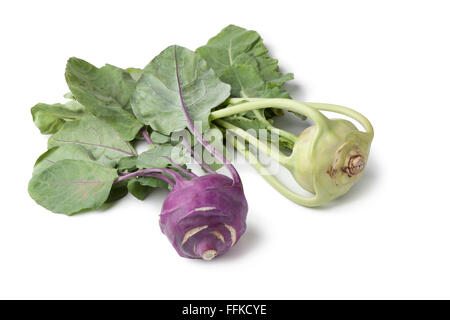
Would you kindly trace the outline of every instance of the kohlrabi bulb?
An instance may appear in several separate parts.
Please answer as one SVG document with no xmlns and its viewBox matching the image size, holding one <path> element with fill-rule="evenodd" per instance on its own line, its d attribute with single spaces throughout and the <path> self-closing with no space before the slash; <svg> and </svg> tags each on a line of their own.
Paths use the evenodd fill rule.
<svg viewBox="0 0 450 320">
<path fill-rule="evenodd" d="M 321 126 L 313 125 L 306 129 L 299 137 L 295 144 L 291 159 L 296 161 L 292 162 L 291 172 L 296 180 L 303 188 L 316 195 L 319 202 L 324 203 L 334 199 L 346 193 L 360 178 L 365 168 L 369 153 L 371 138 L 365 133 L 358 130 L 351 122 L 341 119 L 333 119 L 328 121 L 326 126 Z"/>
<path fill-rule="evenodd" d="M 241 183 L 220 174 L 210 174 L 194 178 L 176 185 L 166 198 L 160 216 L 160 224 L 162 232 L 166 235 L 180 256 L 190 258 L 200 258 L 209 260 L 224 253 L 234 245 L 245 231 L 246 227 L 246 219 L 248 208 Z"/>
<path fill-rule="evenodd" d="M 300 186 L 313 194 L 312 196 L 304 196 L 292 190 L 281 181 L 259 161 L 258 157 L 240 140 L 235 141 L 235 146 L 266 180 L 283 195 L 298 204 L 309 207 L 317 207 L 344 194 L 359 180 L 367 165 L 370 147 L 374 134 L 373 128 L 368 119 L 356 111 L 342 106 L 319 103 L 303 103 L 291 99 L 271 98 L 231 98 L 229 106 L 216 111 L 211 114 L 211 118 L 221 127 L 230 131 L 288 169 Z M 266 143 L 262 143 L 255 137 L 236 125 L 223 119 L 233 115 L 267 108 L 278 108 L 300 114 L 311 119 L 315 123 L 297 137 L 292 133 L 275 127 L 260 114 L 257 121 L 264 121 L 268 129 L 292 143 L 293 147 L 290 155 L 269 148 Z M 356 121 L 363 127 L 365 131 L 360 131 L 352 122 L 342 119 L 329 119 L 321 111 L 333 112 L 344 115 Z"/>
</svg>

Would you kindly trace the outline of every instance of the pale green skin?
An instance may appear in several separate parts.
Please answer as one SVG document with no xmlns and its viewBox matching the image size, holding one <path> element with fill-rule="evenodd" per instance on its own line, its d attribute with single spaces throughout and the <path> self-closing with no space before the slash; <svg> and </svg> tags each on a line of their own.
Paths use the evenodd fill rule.
<svg viewBox="0 0 450 320">
<path fill-rule="evenodd" d="M 305 189 L 315 195 L 309 198 L 298 194 L 289 189 L 267 170 L 252 153 L 248 151 L 242 143 L 236 140 L 236 147 L 253 165 L 271 185 L 286 197 L 298 204 L 310 207 L 316 207 L 339 197 L 346 193 L 360 178 L 367 163 L 371 142 L 373 138 L 373 128 L 367 118 L 352 109 L 335 105 L 315 103 L 302 103 L 289 99 L 277 99 L 248 98 L 244 99 L 230 99 L 231 106 L 211 113 L 211 118 L 219 125 L 246 139 L 250 143 L 256 146 L 261 151 L 276 160 L 290 171 L 298 183 Z M 237 127 L 219 119 L 238 113 L 270 107 L 282 109 L 302 114 L 312 119 L 316 123 L 304 131 L 300 136 L 296 137 L 293 151 L 291 155 L 287 156 L 271 150 L 266 146 L 258 142 L 256 138 Z M 359 131 L 351 122 L 341 119 L 328 119 L 319 110 L 330 111 L 346 115 L 360 123 L 364 128 L 366 132 Z M 348 164 L 352 156 L 363 158 L 363 168 L 357 172 L 349 173 Z M 293 137 L 291 133 L 278 129 L 278 133 L 286 137 Z"/>
</svg>

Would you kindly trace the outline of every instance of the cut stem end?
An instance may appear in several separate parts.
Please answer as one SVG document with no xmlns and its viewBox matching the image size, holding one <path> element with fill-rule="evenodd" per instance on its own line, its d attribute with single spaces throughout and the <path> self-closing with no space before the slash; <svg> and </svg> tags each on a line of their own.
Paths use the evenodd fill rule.
<svg viewBox="0 0 450 320">
<path fill-rule="evenodd" d="M 217 256 L 217 251 L 215 250 L 207 250 L 202 253 L 202 259 L 207 260 L 207 261 L 211 260 Z"/>
<path fill-rule="evenodd" d="M 347 166 L 343 169 L 348 175 L 350 177 L 357 175 L 363 171 L 365 166 L 365 161 L 363 156 L 361 155 L 354 155 L 349 158 L 347 162 Z"/>
</svg>

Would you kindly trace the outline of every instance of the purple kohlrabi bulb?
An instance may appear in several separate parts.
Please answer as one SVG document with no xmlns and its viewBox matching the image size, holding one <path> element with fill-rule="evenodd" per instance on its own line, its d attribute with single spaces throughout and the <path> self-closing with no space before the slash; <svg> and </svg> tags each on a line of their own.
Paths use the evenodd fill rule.
<svg viewBox="0 0 450 320">
<path fill-rule="evenodd" d="M 181 257 L 210 259 L 224 253 L 237 242 L 246 229 L 246 219 L 248 207 L 241 182 L 236 182 L 224 175 L 218 174 L 210 174 L 177 183 L 164 202 L 160 216 L 160 224 L 162 231 L 169 239 Z"/>
</svg>

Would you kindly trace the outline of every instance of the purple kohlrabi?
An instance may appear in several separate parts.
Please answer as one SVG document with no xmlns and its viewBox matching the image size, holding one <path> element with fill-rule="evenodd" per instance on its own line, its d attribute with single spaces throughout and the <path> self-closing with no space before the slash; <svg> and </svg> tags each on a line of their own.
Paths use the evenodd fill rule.
<svg viewBox="0 0 450 320">
<path fill-rule="evenodd" d="M 160 217 L 160 224 L 162 231 L 169 239 L 180 256 L 191 258 L 202 258 L 209 261 L 216 256 L 224 253 L 237 242 L 246 229 L 246 217 L 248 208 L 242 185 L 239 180 L 238 183 L 224 175 L 218 174 L 209 174 L 200 177 L 196 177 L 191 180 L 178 181 L 165 200 Z"/>
</svg>

